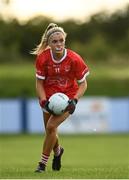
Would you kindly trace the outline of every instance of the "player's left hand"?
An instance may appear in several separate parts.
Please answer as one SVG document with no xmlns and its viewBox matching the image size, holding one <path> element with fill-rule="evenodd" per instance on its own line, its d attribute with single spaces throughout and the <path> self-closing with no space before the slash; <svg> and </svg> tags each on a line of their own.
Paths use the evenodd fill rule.
<svg viewBox="0 0 129 180">
<path fill-rule="evenodd" d="M 67 102 L 69 103 L 67 107 L 66 106 L 66 111 L 67 111 L 71 114 L 73 114 L 75 110 L 76 106 L 76 105 L 78 101 L 77 99 L 71 99 Z"/>
</svg>

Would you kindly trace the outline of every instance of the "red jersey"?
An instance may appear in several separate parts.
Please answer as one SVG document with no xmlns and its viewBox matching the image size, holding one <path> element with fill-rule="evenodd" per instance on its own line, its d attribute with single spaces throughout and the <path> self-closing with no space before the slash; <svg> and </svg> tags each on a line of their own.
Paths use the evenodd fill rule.
<svg viewBox="0 0 129 180">
<path fill-rule="evenodd" d="M 82 58 L 77 54 L 71 50 L 67 49 L 65 49 L 65 51 L 64 55 L 61 60 L 58 61 L 54 60 L 51 49 L 48 49 L 44 51 L 36 58 L 36 78 L 44 80 L 43 83 L 43 84 L 45 91 L 47 100 L 52 94 L 53 94 L 57 92 L 61 92 L 65 94 L 70 98 L 74 98 L 74 96 L 76 93 L 78 89 L 78 83 L 81 83 L 89 73 L 88 67 L 84 62 Z"/>
</svg>

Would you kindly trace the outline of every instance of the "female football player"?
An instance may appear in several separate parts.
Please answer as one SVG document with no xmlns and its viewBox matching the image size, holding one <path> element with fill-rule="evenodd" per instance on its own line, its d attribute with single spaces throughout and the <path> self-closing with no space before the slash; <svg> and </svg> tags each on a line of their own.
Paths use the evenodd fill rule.
<svg viewBox="0 0 129 180">
<path fill-rule="evenodd" d="M 54 157 L 52 163 L 52 169 L 59 171 L 61 167 L 61 158 L 64 151 L 63 147 L 60 146 L 57 131 L 58 126 L 64 121 L 75 111 L 76 105 L 80 97 L 82 97 L 87 88 L 86 76 L 90 73 L 87 66 L 83 60 L 78 54 L 71 50 L 65 48 L 66 33 L 64 32 L 63 28 L 54 23 L 50 23 L 46 29 L 43 35 L 40 43 L 37 48 L 31 53 L 37 55 L 36 62 L 36 87 L 37 95 L 39 99 L 39 103 L 43 111 L 43 116 L 46 133 L 41 156 L 41 159 L 35 172 L 41 172 L 45 171 L 46 166 L 52 150 L 54 151 Z M 60 115 L 56 115 L 50 110 L 48 106 L 49 103 L 48 98 L 56 92 L 60 92 L 66 94 L 69 98 L 69 104 L 66 109 L 64 113 Z"/>
</svg>

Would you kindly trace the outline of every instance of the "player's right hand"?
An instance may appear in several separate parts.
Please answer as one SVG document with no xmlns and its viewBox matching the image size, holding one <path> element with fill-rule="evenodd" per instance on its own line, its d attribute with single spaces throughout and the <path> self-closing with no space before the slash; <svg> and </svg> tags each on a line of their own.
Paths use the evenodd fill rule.
<svg viewBox="0 0 129 180">
<path fill-rule="evenodd" d="M 41 107 L 51 114 L 55 115 L 54 114 L 53 111 L 50 110 L 48 104 L 49 106 L 49 101 L 47 100 L 40 100 L 39 103 Z"/>
</svg>

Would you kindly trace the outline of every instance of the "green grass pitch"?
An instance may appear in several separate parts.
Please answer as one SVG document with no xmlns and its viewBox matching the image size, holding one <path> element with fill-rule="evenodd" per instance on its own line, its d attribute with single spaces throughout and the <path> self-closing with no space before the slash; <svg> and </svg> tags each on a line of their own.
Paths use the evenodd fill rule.
<svg viewBox="0 0 129 180">
<path fill-rule="evenodd" d="M 29 179 L 125 179 L 129 178 L 129 134 L 99 135 L 100 134 L 94 135 L 60 135 L 60 141 L 65 150 L 65 152 L 62 158 L 62 167 L 61 171 L 57 172 L 53 172 L 51 169 L 52 154 L 49 160 L 46 172 L 40 173 L 35 173 L 34 171 L 40 158 L 41 151 L 42 145 L 42 141 L 45 136 L 41 134 L 35 135 L 22 134 L 24 135 L 0 135 L 0 178 L 11 179 L 20 179 L 24 178 Z"/>
</svg>

